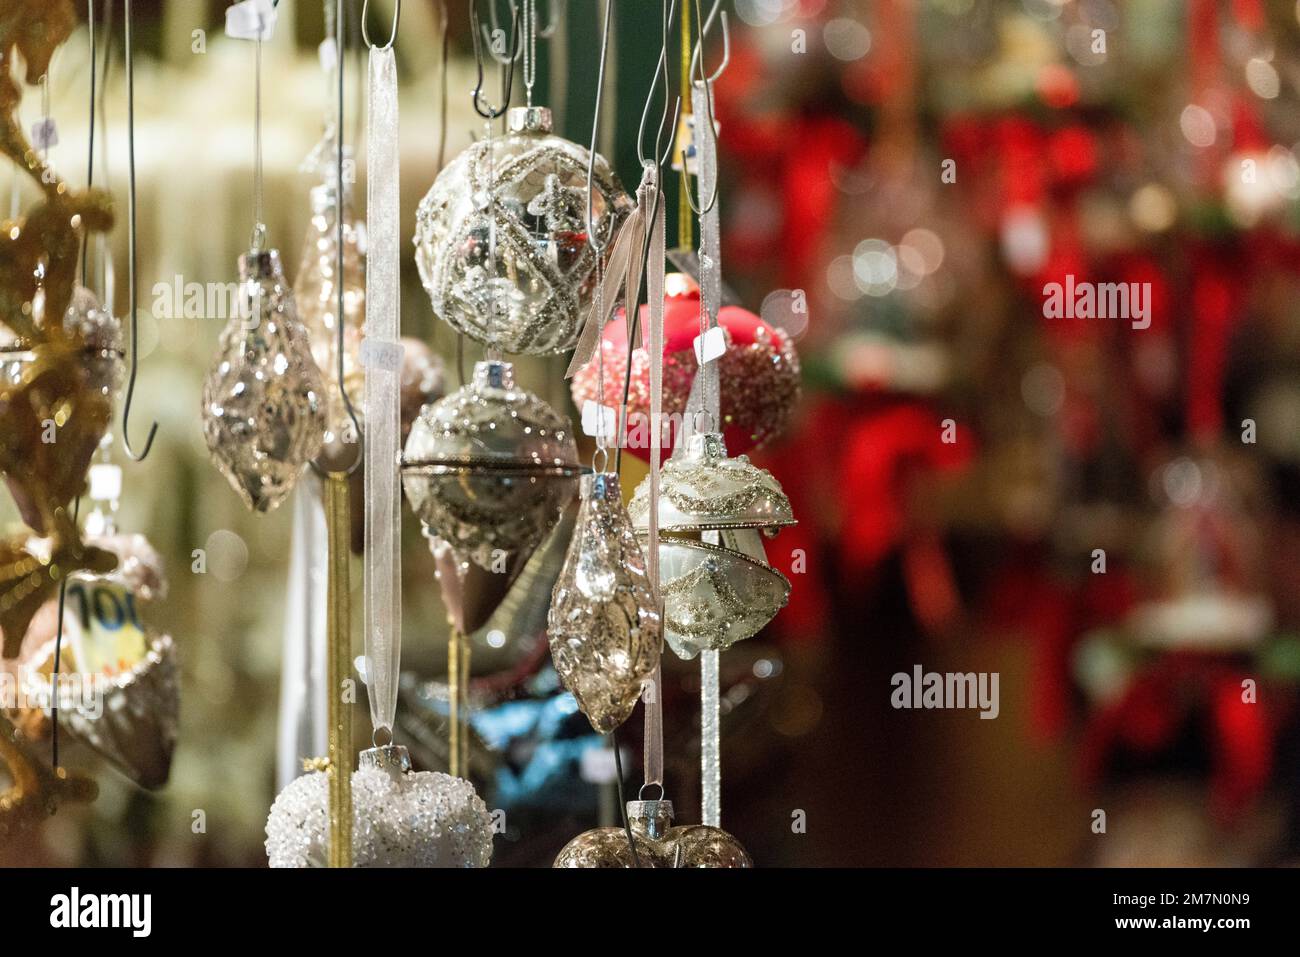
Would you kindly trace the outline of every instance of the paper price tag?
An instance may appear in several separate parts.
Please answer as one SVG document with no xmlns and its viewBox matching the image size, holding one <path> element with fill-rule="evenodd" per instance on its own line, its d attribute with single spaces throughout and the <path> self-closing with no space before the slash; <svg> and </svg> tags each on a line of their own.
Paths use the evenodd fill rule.
<svg viewBox="0 0 1300 957">
<path fill-rule="evenodd" d="M 697 362 L 702 365 L 718 358 L 726 352 L 726 340 L 724 330 L 720 327 L 714 327 L 702 335 L 696 337 L 694 341 L 694 348 Z"/>
<path fill-rule="evenodd" d="M 404 355 L 404 345 L 399 342 L 395 343 L 383 342 L 366 339 L 361 343 L 360 354 L 361 363 L 365 368 L 396 373 L 400 371 Z"/>
<path fill-rule="evenodd" d="M 227 8 L 225 19 L 225 34 L 232 39 L 266 41 L 272 39 L 276 18 L 276 12 L 271 0 L 243 0 Z"/>
<path fill-rule="evenodd" d="M 148 643 L 138 616 L 134 594 L 117 582 L 71 579 L 65 596 L 71 613 L 65 617 L 65 631 L 75 655 L 78 670 L 87 673 L 115 674 L 128 670 L 142 659 L 147 651 Z"/>
<path fill-rule="evenodd" d="M 31 131 L 32 146 L 39 150 L 47 150 L 55 146 L 59 141 L 56 123 L 51 116 L 40 120 L 33 124 Z"/>
<path fill-rule="evenodd" d="M 581 415 L 583 434 L 590 436 L 602 435 L 608 437 L 613 437 L 616 426 L 616 410 L 599 404 L 592 400 L 585 400 Z"/>
</svg>

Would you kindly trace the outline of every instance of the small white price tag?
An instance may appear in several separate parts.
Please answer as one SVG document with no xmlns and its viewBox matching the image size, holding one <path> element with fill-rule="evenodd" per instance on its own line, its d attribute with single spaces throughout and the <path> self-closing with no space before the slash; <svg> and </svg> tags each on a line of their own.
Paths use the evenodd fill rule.
<svg viewBox="0 0 1300 957">
<path fill-rule="evenodd" d="M 56 123 L 51 116 L 37 121 L 32 127 L 31 132 L 32 146 L 39 150 L 47 150 L 55 146 L 59 141 Z"/>
<path fill-rule="evenodd" d="M 583 780 L 593 784 L 607 784 L 615 782 L 617 775 L 613 749 L 602 746 L 588 748 L 581 753 L 580 764 L 580 773 Z"/>
<path fill-rule="evenodd" d="M 333 37 L 328 37 L 318 45 L 318 54 L 321 67 L 324 72 L 331 72 L 336 66 L 338 61 L 336 45 Z"/>
<path fill-rule="evenodd" d="M 607 437 L 612 437 L 616 427 L 616 410 L 599 404 L 589 399 L 584 402 L 581 415 L 583 434 L 590 436 L 603 435 Z"/>
<path fill-rule="evenodd" d="M 360 356 L 362 365 L 368 369 L 392 372 L 400 372 L 404 355 L 404 347 L 402 343 L 389 343 L 366 339 L 361 343 Z"/>
<path fill-rule="evenodd" d="M 242 0 L 226 9 L 225 24 L 225 34 L 233 39 L 266 41 L 272 39 L 276 17 L 276 12 L 271 0 Z"/>
<path fill-rule="evenodd" d="M 723 355 L 726 350 L 726 340 L 724 330 L 720 327 L 715 327 L 694 339 L 694 348 L 697 361 L 701 365 L 712 361 Z"/>
</svg>

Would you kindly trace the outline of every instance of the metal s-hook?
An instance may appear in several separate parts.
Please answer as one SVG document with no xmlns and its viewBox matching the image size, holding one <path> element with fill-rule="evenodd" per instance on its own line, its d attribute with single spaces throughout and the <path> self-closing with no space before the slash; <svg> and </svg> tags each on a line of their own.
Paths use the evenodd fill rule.
<svg viewBox="0 0 1300 957">
<path fill-rule="evenodd" d="M 491 26 L 479 24 L 478 30 L 487 43 L 489 56 L 500 65 L 504 66 L 517 60 L 522 49 L 517 43 L 509 56 L 498 54 L 492 47 L 492 40 L 495 34 L 501 30 L 501 24 L 497 14 L 496 0 L 488 0 L 489 15 Z M 519 6 L 516 0 L 509 0 L 512 12 L 512 20 L 519 15 Z"/>
<path fill-rule="evenodd" d="M 702 70 L 702 50 L 706 36 L 711 32 L 715 20 L 721 13 L 723 41 L 723 58 L 717 69 L 707 79 L 708 84 L 716 82 L 728 68 L 730 60 L 730 41 L 729 24 L 726 11 L 720 9 L 722 0 L 715 0 L 708 16 L 699 30 L 699 37 L 691 59 L 690 72 L 693 82 L 700 83 L 706 82 Z M 696 11 L 697 28 L 699 26 L 699 8 L 697 4 Z M 700 72 L 700 78 L 695 80 L 696 72 Z"/>
<path fill-rule="evenodd" d="M 697 43 L 691 61 L 692 85 L 703 90 L 705 105 L 705 121 L 707 125 L 707 135 L 716 137 L 716 127 L 712 104 L 712 84 L 722 75 L 729 63 L 729 26 L 726 12 L 722 10 L 721 15 L 724 43 L 724 60 L 712 76 L 704 78 L 701 51 L 715 17 L 719 12 L 721 0 L 716 0 L 706 21 L 701 23 L 700 6 L 696 5 L 694 10 L 698 36 Z M 686 188 L 687 201 L 694 215 L 701 216 L 713 209 L 718 200 L 718 182 L 716 176 L 711 194 L 706 202 L 697 201 L 693 190 Z M 699 118 L 696 118 L 696 132 L 700 131 Z M 701 73 L 699 79 L 694 79 L 697 72 Z"/>
<path fill-rule="evenodd" d="M 537 36 L 543 39 L 552 39 L 565 17 L 567 9 L 567 0 L 551 0 L 548 6 L 549 14 L 547 26 L 537 31 Z"/>
<path fill-rule="evenodd" d="M 477 81 L 472 93 L 472 103 L 477 114 L 484 119 L 490 121 L 501 117 L 506 111 L 509 105 L 515 69 L 515 61 L 522 48 L 519 27 L 520 9 L 515 5 L 512 14 L 512 51 L 508 61 L 500 61 L 508 64 L 502 104 L 498 107 L 483 104 L 482 93 L 484 78 L 484 66 L 477 0 L 469 0 L 470 27 L 477 72 Z M 489 55 L 495 57 L 490 48 L 489 39 Z"/>
<path fill-rule="evenodd" d="M 124 55 L 127 86 L 128 191 L 128 298 L 130 338 L 128 382 L 124 399 L 122 430 L 123 445 L 127 454 L 133 461 L 143 462 L 149 454 L 158 429 L 158 424 L 155 420 L 151 425 L 143 450 L 138 454 L 134 451 L 130 438 L 130 420 L 138 369 L 137 273 L 137 233 L 134 128 L 134 103 L 132 13 L 131 0 L 124 0 Z"/>
<path fill-rule="evenodd" d="M 364 41 L 368 48 L 384 50 L 391 49 L 396 39 L 401 11 L 401 0 L 395 0 L 394 15 L 389 39 L 383 46 L 376 46 L 371 40 L 368 32 L 367 21 L 368 6 L 369 0 L 363 0 L 363 4 L 361 16 L 361 30 Z"/>
<path fill-rule="evenodd" d="M 672 149 L 671 140 L 667 150 L 660 154 L 660 147 L 664 133 L 664 123 L 668 113 L 669 81 L 667 62 L 668 25 L 676 8 L 676 0 L 666 0 L 662 24 L 662 43 L 661 52 L 643 108 L 637 136 L 637 153 L 639 161 L 644 165 L 651 162 L 644 149 L 644 133 L 656 86 L 662 74 L 664 90 L 664 104 L 656 135 L 654 156 L 659 158 L 655 162 L 661 166 L 668 160 Z M 676 98 L 673 120 L 668 129 L 675 129 L 681 105 L 680 93 Z"/>
<path fill-rule="evenodd" d="M 602 33 L 591 140 L 587 166 L 586 189 L 586 218 L 588 246 L 599 256 L 604 252 L 607 242 L 597 239 L 593 217 L 594 208 L 593 199 L 593 176 L 601 116 L 606 62 L 609 42 L 609 29 L 612 10 L 612 0 L 605 0 Z"/>
</svg>

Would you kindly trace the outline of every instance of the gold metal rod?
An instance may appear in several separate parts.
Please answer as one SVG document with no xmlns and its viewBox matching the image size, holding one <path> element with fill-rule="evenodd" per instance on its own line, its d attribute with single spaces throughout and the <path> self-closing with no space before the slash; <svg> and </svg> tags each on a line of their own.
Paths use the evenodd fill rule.
<svg viewBox="0 0 1300 957">
<path fill-rule="evenodd" d="M 328 592 L 327 607 L 328 679 L 330 690 L 328 701 L 329 739 L 329 838 L 328 861 L 330 867 L 347 868 L 352 867 L 352 808 L 351 777 L 353 769 L 351 695 L 345 695 L 344 682 L 351 677 L 351 619 L 349 571 L 350 529 L 348 476 L 343 472 L 331 472 L 326 479 L 326 513 L 328 537 Z"/>
</svg>

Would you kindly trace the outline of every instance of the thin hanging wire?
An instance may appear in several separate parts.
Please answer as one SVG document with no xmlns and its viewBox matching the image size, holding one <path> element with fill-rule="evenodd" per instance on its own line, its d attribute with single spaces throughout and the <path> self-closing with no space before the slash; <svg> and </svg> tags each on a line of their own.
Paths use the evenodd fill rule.
<svg viewBox="0 0 1300 957">
<path fill-rule="evenodd" d="M 95 0 L 87 0 L 87 16 L 89 49 L 90 53 L 89 72 L 90 81 L 89 88 L 88 141 L 87 170 L 87 189 L 93 188 L 94 182 L 95 130 L 97 52 L 95 36 Z M 82 236 L 80 281 L 83 288 L 88 286 L 89 233 Z"/>
<path fill-rule="evenodd" d="M 439 41 L 441 50 L 440 71 L 440 102 L 438 132 L 437 163 L 437 171 L 441 171 L 445 164 L 445 151 L 448 123 L 448 66 L 449 40 L 447 0 L 440 0 L 440 24 Z"/>
<path fill-rule="evenodd" d="M 504 115 L 508 108 L 511 97 L 515 67 L 515 60 L 521 49 L 521 33 L 519 29 L 520 10 L 516 5 L 512 12 L 512 28 L 511 53 L 504 69 L 505 75 L 503 82 L 504 89 L 502 103 L 495 108 L 490 104 L 484 105 L 482 98 L 484 79 L 483 41 L 480 36 L 481 26 L 479 19 L 477 0 L 469 0 L 470 27 L 477 73 L 477 81 L 472 93 L 473 106 L 478 115 L 488 121 L 494 120 Z M 496 58 L 491 49 L 489 37 L 489 55 Z M 495 18 L 495 7 L 491 12 Z"/>
<path fill-rule="evenodd" d="M 369 35 L 367 23 L 368 4 L 369 0 L 363 0 L 361 19 L 361 28 L 363 40 L 367 48 L 383 50 L 391 49 L 396 39 L 401 11 L 401 0 L 396 0 L 390 36 L 387 42 L 382 45 L 375 45 Z"/>
<path fill-rule="evenodd" d="M 255 41 L 255 57 L 254 138 L 253 142 L 254 162 L 254 204 L 253 217 L 254 223 L 249 247 L 256 252 L 260 252 L 264 247 L 266 236 L 266 228 L 264 222 L 264 191 L 262 145 L 262 106 L 261 99 L 262 53 L 261 24 L 259 22 L 259 33 Z"/>
<path fill-rule="evenodd" d="M 533 92 L 536 75 L 537 30 L 536 15 L 536 0 L 522 0 L 522 28 L 524 32 L 523 45 L 523 77 L 526 94 L 526 105 L 531 107 L 533 102 Z"/>
<path fill-rule="evenodd" d="M 138 455 L 134 450 L 130 438 L 130 417 L 137 377 L 138 363 L 137 270 L 138 243 L 137 234 L 135 164 L 134 75 L 132 31 L 132 0 L 124 0 L 124 54 L 127 88 L 128 190 L 128 299 L 130 339 L 128 381 L 124 402 L 122 429 L 123 444 L 128 457 L 137 462 L 143 462 L 150 453 L 158 428 L 156 420 L 151 424 L 144 448 Z"/>
<path fill-rule="evenodd" d="M 715 18 L 719 14 L 721 0 L 716 0 L 706 21 L 702 21 L 699 3 L 694 8 L 698 39 L 691 58 L 690 75 L 692 84 L 699 87 L 704 91 L 706 131 L 704 135 L 714 136 L 715 124 L 712 102 L 711 86 L 722 74 L 729 64 L 730 56 L 729 26 L 726 11 L 721 11 L 724 52 L 723 60 L 718 69 L 708 77 L 704 77 L 702 50 Z M 684 175 L 683 183 L 688 204 L 696 216 L 701 216 L 713 209 L 718 200 L 718 182 L 716 176 L 708 201 L 698 200 L 689 185 L 689 177 Z M 697 133 L 701 120 L 696 118 Z M 694 79 L 697 72 L 701 75 L 699 80 Z"/>
</svg>

